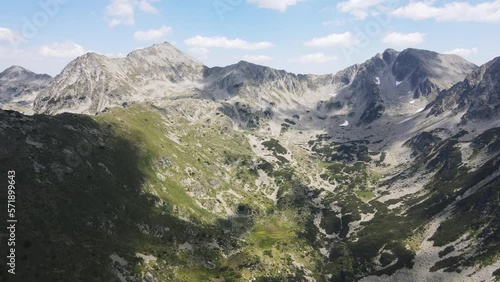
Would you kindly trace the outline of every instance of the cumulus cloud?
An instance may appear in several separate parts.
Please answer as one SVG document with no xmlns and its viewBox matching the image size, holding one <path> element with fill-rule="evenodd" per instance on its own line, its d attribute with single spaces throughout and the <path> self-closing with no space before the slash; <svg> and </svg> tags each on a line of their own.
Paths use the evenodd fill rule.
<svg viewBox="0 0 500 282">
<path fill-rule="evenodd" d="M 187 39 L 184 42 L 186 45 L 191 46 L 209 48 L 213 47 L 229 49 L 255 50 L 269 48 L 274 45 L 270 42 L 265 41 L 252 43 L 238 38 L 234 39 L 229 39 L 225 37 L 208 37 L 197 35 L 197 36 Z"/>
<path fill-rule="evenodd" d="M 267 62 L 273 60 L 273 58 L 269 56 L 263 55 L 244 55 L 242 59 L 246 61 L 259 63 L 260 62 Z"/>
<path fill-rule="evenodd" d="M 312 53 L 314 54 L 309 54 L 301 56 L 299 58 L 292 60 L 292 61 L 300 63 L 309 64 L 313 63 L 314 64 L 325 63 L 329 62 L 336 61 L 338 58 L 334 56 L 328 56 L 323 53 Z"/>
<path fill-rule="evenodd" d="M 405 33 L 393 32 L 388 34 L 384 37 L 382 41 L 387 44 L 391 45 L 402 46 L 411 46 L 420 44 L 424 42 L 426 34 L 418 32 L 410 33 Z"/>
<path fill-rule="evenodd" d="M 159 12 L 159 10 L 151 4 L 153 3 L 151 2 L 157 2 L 160 0 L 143 0 L 139 1 L 136 1 L 136 4 L 139 9 L 140 10 L 144 12 L 154 14 Z"/>
<path fill-rule="evenodd" d="M 64 42 L 56 42 L 49 45 L 42 46 L 39 52 L 42 56 L 60 58 L 74 58 L 79 56 L 85 53 L 85 49 L 81 46 L 71 41 L 66 41 Z"/>
<path fill-rule="evenodd" d="M 474 48 L 458 48 L 444 52 L 446 54 L 454 54 L 463 57 L 467 57 L 469 56 L 478 54 L 478 48 L 476 47 L 472 47 Z"/>
<path fill-rule="evenodd" d="M 346 33 L 331 34 L 324 37 L 314 38 L 311 40 L 304 43 L 305 46 L 312 47 L 329 47 L 338 46 L 347 47 L 352 46 L 358 43 L 359 41 L 354 35 L 353 33 L 349 32 L 344 32 Z"/>
<path fill-rule="evenodd" d="M 8 28 L 2 27 L 0 27 L 0 43 L 3 42 L 13 44 L 19 43 L 25 39 L 19 34 L 12 30 Z"/>
<path fill-rule="evenodd" d="M 111 0 L 110 4 L 106 8 L 105 13 L 106 17 L 105 18 L 109 26 L 126 25 L 131 26 L 135 25 L 135 11 L 138 9 L 144 12 L 153 14 L 154 13 L 158 13 L 158 9 L 153 6 L 152 2 L 158 2 L 158 0 Z"/>
<path fill-rule="evenodd" d="M 337 4 L 337 9 L 342 12 L 349 13 L 359 19 L 363 19 L 367 17 L 369 13 L 368 14 L 368 9 L 381 4 L 387 1 L 388 0 L 347 0 L 349 1 L 344 1 Z"/>
<path fill-rule="evenodd" d="M 0 71 L 9 67 L 13 65 L 18 65 L 26 68 L 37 73 L 47 73 L 51 75 L 55 75 L 59 73 L 68 63 L 72 59 L 66 58 L 58 58 L 42 56 L 41 57 L 39 48 L 30 49 L 18 48 L 11 46 L 4 46 L 0 45 Z"/>
<path fill-rule="evenodd" d="M 287 10 L 288 6 L 292 6 L 296 5 L 299 1 L 300 0 L 247 0 L 247 3 L 256 4 L 258 7 L 263 8 L 276 10 L 281 12 L 285 12 Z"/>
<path fill-rule="evenodd" d="M 434 19 L 438 21 L 457 22 L 475 22 L 496 23 L 500 22 L 500 0 L 495 1 L 472 4 L 465 2 L 453 2 L 447 3 L 440 7 L 433 6 L 433 1 L 425 1 L 411 2 L 406 6 L 404 6 L 392 11 L 392 15 L 397 17 L 417 20 Z"/>
<path fill-rule="evenodd" d="M 172 32 L 172 28 L 164 25 L 157 29 L 152 29 L 144 31 L 138 31 L 134 33 L 134 39 L 140 41 L 150 41 L 159 40 L 164 38 Z"/>
</svg>

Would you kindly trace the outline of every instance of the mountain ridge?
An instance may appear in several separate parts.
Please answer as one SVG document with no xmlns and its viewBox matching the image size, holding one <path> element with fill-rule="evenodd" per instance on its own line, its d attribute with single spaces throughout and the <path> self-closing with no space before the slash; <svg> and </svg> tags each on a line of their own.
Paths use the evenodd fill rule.
<svg viewBox="0 0 500 282">
<path fill-rule="evenodd" d="M 9 106 L 10 108 L 19 110 L 24 109 L 32 110 L 31 106 L 39 92 L 50 83 L 52 77 L 46 74 L 38 74 L 19 66 L 13 66 L 8 68 L 0 73 L 0 105 Z"/>
<path fill-rule="evenodd" d="M 302 282 L 323 281 L 486 281 L 500 279 L 500 134 L 499 109 L 495 107 L 499 93 L 500 60 L 495 60 L 479 68 L 456 57 L 416 49 L 400 52 L 389 49 L 363 62 L 331 75 L 298 75 L 246 62 L 210 69 L 180 54 L 170 45 L 159 45 L 118 60 L 94 54 L 86 54 L 73 61 L 43 91 L 36 104 L 42 113 L 31 116 L 8 110 L 0 110 L 0 170 L 17 170 L 19 198 L 19 234 L 20 279 L 27 281 L 294 281 Z M 483 105 L 493 101 L 489 116 Z M 0 236 L 0 243 L 5 244 L 7 236 Z M 7 274 L 0 271 L 0 281 Z"/>
<path fill-rule="evenodd" d="M 178 97 L 206 97 L 212 99 L 232 99 L 240 93 L 242 102 L 266 101 L 281 104 L 285 107 L 306 104 L 310 107 L 330 96 L 347 95 L 346 100 L 351 100 L 357 84 L 369 81 L 363 88 L 372 87 L 377 76 L 385 88 L 382 94 L 398 91 L 403 96 L 402 90 L 394 88 L 403 82 L 402 88 L 413 93 L 414 100 L 421 100 L 418 106 L 423 107 L 435 97 L 439 91 L 462 80 L 466 74 L 478 67 L 453 55 L 441 55 L 434 52 L 415 49 L 410 49 L 400 52 L 389 49 L 365 62 L 349 67 L 334 74 L 321 75 L 297 74 L 243 61 L 224 67 L 208 67 L 180 51 L 171 44 L 165 43 L 133 51 L 124 58 L 111 59 L 96 54 L 79 57 L 69 64 L 39 96 L 35 102 L 35 110 L 39 112 L 55 113 L 64 111 L 92 113 L 101 111 L 107 107 L 120 106 L 125 103 L 144 100 L 153 102 Z M 390 97 L 391 103 L 387 103 L 387 97 L 379 101 L 373 100 L 367 103 L 366 107 L 391 107 L 383 104 L 399 103 L 396 97 Z M 79 68 L 91 67 L 94 73 L 106 72 L 102 78 L 83 75 L 78 81 Z M 439 60 L 430 67 L 420 67 L 422 61 L 430 53 Z M 356 117 L 368 123 L 383 113 L 366 113 L 363 119 L 359 113 Z M 400 74 L 402 81 L 396 81 L 394 72 L 406 64 L 406 72 Z M 368 67 L 353 86 L 351 86 L 362 66 Z M 89 56 L 100 62 L 92 64 L 86 61 Z M 396 64 L 391 71 L 382 65 Z M 411 59 L 397 59 L 410 53 Z M 408 105 L 398 105 L 410 113 Z M 460 66 L 457 71 L 451 71 L 451 66 Z M 344 75 L 350 72 L 350 78 Z"/>
<path fill-rule="evenodd" d="M 475 71 L 468 75 L 464 81 L 457 84 L 448 90 L 440 94 L 434 102 L 430 105 L 431 109 L 429 115 L 440 115 L 447 111 L 451 111 L 457 114 L 466 111 L 461 121 L 465 123 L 469 120 L 494 118 L 500 107 L 500 86 L 498 74 L 500 70 L 500 57 L 497 57 L 485 64 Z"/>
</svg>

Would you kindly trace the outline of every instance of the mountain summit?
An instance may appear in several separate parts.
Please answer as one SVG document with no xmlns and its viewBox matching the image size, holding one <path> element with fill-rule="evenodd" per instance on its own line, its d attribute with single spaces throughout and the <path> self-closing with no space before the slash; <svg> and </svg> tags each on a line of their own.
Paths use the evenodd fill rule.
<svg viewBox="0 0 500 282">
<path fill-rule="evenodd" d="M 243 61 L 228 66 L 209 68 L 166 43 L 134 51 L 124 58 L 113 59 L 90 52 L 74 60 L 39 93 L 34 105 L 39 114 L 28 116 L 14 111 L 0 110 L 0 170 L 18 172 L 16 208 L 19 222 L 16 241 L 23 243 L 16 253 L 21 262 L 20 280 L 27 281 L 224 281 L 491 281 L 500 279 L 500 191 L 500 58 L 478 67 L 456 56 L 415 49 L 399 51 L 389 49 L 365 61 L 330 75 L 299 75 Z M 16 66 L 2 73 L 0 83 L 31 83 L 38 76 Z M 1 282 L 9 274 L 0 271 Z"/>
<path fill-rule="evenodd" d="M 467 75 L 477 68 L 477 66 L 455 55 L 444 55 L 429 51 L 409 48 L 399 53 L 391 48 L 359 65 L 355 65 L 337 73 L 331 79 L 334 86 L 332 90 L 333 97 L 329 100 L 329 104 L 336 103 L 342 107 L 344 112 L 359 124 L 368 124 L 380 118 L 386 114 L 390 116 L 399 115 L 411 115 L 423 108 L 437 96 L 439 92 L 463 80 Z"/>
<path fill-rule="evenodd" d="M 92 53 L 86 54 L 72 61 L 53 82 L 41 92 L 35 102 L 35 111 L 48 113 L 67 112 L 90 113 L 100 112 L 107 107 L 112 107 L 135 101 L 148 101 L 156 103 L 176 97 L 204 97 L 210 99 L 234 99 L 244 103 L 254 104 L 258 101 L 265 101 L 287 107 L 295 107 L 300 106 L 315 107 L 317 103 L 327 100 L 331 97 L 332 102 L 349 105 L 356 122 L 369 123 L 376 119 L 386 111 L 395 111 L 408 114 L 416 112 L 415 106 L 421 108 L 436 97 L 438 92 L 464 79 L 466 75 L 478 67 L 455 55 L 443 55 L 425 50 L 409 49 L 403 51 L 387 50 L 362 64 L 350 67 L 333 75 L 298 75 L 242 61 L 231 66 L 209 68 L 187 55 L 167 42 L 131 52 L 126 58 L 110 58 Z"/>
<path fill-rule="evenodd" d="M 47 86 L 52 79 L 53 78 L 46 74 L 38 74 L 19 66 L 13 66 L 0 73 L 0 104 L 9 106 L 10 108 L 17 109 L 31 108 L 36 96 L 40 90 Z"/>
<path fill-rule="evenodd" d="M 497 57 L 470 74 L 466 78 L 466 79 L 440 94 L 432 104 L 430 114 L 438 115 L 450 112 L 456 114 L 461 113 L 465 113 L 462 117 L 462 122 L 466 122 L 469 120 L 486 120 L 498 118 L 500 106 L 500 57 Z"/>
<path fill-rule="evenodd" d="M 39 96 L 35 104 L 35 110 L 39 112 L 60 112 L 64 111 L 92 113 L 101 111 L 106 107 L 111 107 L 134 101 L 152 101 L 178 95 L 183 95 L 190 91 L 195 92 L 203 77 L 205 67 L 199 62 L 180 51 L 168 43 L 154 45 L 148 48 L 133 51 L 124 58 L 110 58 L 93 53 L 88 53 L 79 57 L 70 63 Z"/>
</svg>

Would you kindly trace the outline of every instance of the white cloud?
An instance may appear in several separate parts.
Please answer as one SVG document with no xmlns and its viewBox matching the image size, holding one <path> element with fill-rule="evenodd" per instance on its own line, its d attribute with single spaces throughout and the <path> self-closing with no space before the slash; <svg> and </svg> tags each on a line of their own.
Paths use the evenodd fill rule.
<svg viewBox="0 0 500 282">
<path fill-rule="evenodd" d="M 153 6 L 151 2 L 156 2 L 159 0 L 111 0 L 110 4 L 106 8 L 105 12 L 106 20 L 111 27 L 123 24 L 124 25 L 132 26 L 135 25 L 135 10 L 138 9 L 144 12 L 149 13 L 158 13 L 158 9 Z"/>
<path fill-rule="evenodd" d="M 198 35 L 188 39 L 186 39 L 184 43 L 189 46 L 192 46 L 208 48 L 215 47 L 219 48 L 232 49 L 253 50 L 264 49 L 272 47 L 273 45 L 272 43 L 267 41 L 261 42 L 251 43 L 244 40 L 238 38 L 234 39 L 229 39 L 225 37 L 207 37 Z"/>
<path fill-rule="evenodd" d="M 406 33 L 392 32 L 388 34 L 382 39 L 384 43 L 397 46 L 411 46 L 420 44 L 424 42 L 426 34 L 418 32 L 410 33 Z"/>
<path fill-rule="evenodd" d="M 71 41 L 67 41 L 63 42 L 58 42 L 47 45 L 41 47 L 39 52 L 42 56 L 60 58 L 75 58 L 85 53 L 85 49 L 81 46 Z"/>
<path fill-rule="evenodd" d="M 153 14 L 157 13 L 160 11 L 155 7 L 153 6 L 151 2 L 159 2 L 159 0 L 143 0 L 139 1 L 136 1 L 138 8 L 142 11 Z"/>
<path fill-rule="evenodd" d="M 341 2 L 337 4 L 337 9 L 342 12 L 349 13 L 350 13 L 354 16 L 359 19 L 363 19 L 367 17 L 369 14 L 368 9 L 381 4 L 387 1 L 388 0 L 350 0 L 342 2 Z"/>
<path fill-rule="evenodd" d="M 355 10 L 359 10 L 369 8 L 375 6 L 384 2 L 388 0 L 349 0 L 347 1 L 341 2 L 337 4 L 337 7 L 340 11 L 345 12 L 349 12 Z"/>
<path fill-rule="evenodd" d="M 412 2 L 405 6 L 392 11 L 392 15 L 403 18 L 407 18 L 417 20 L 434 19 L 438 21 L 459 22 L 475 22 L 496 23 L 500 22 L 500 0 L 495 0 L 497 1 L 479 3 L 475 5 L 464 2 L 452 2 L 444 4 L 442 7 L 437 7 L 432 5 L 433 1 L 426 1 Z"/>
<path fill-rule="evenodd" d="M 9 46 L 0 46 L 0 71 L 1 71 L 13 65 L 18 65 L 26 68 L 37 73 L 47 73 L 53 75 L 58 74 L 69 61 L 69 59 L 40 56 L 39 49 L 29 49 L 17 48 Z"/>
<path fill-rule="evenodd" d="M 157 29 L 152 29 L 144 31 L 138 31 L 134 33 L 134 39 L 140 41 L 150 41 L 159 40 L 164 38 L 172 32 L 172 28 L 164 25 Z"/>
<path fill-rule="evenodd" d="M 313 53 L 315 54 L 310 54 L 304 55 L 296 59 L 295 59 L 291 61 L 307 64 L 312 63 L 316 64 L 329 62 L 336 61 L 338 58 L 334 56 L 328 56 L 322 53 Z"/>
<path fill-rule="evenodd" d="M 11 44 L 15 44 L 20 42 L 24 40 L 24 38 L 19 34 L 8 28 L 0 27 L 0 42 L 6 42 Z"/>
<path fill-rule="evenodd" d="M 273 60 L 273 58 L 269 56 L 263 55 L 245 55 L 244 57 L 243 55 L 243 60 L 251 62 L 267 62 Z"/>
<path fill-rule="evenodd" d="M 465 57 L 478 54 L 478 48 L 476 47 L 474 47 L 469 49 L 465 48 L 458 48 L 444 52 L 446 54 L 454 54 L 463 57 Z"/>
<path fill-rule="evenodd" d="M 299 1 L 300 0 L 247 0 L 248 3 L 255 4 L 259 7 L 262 8 L 277 10 L 277 11 L 284 12 L 287 10 L 288 6 L 292 6 L 296 5 Z"/>
<path fill-rule="evenodd" d="M 341 46 L 345 47 L 352 46 L 358 43 L 360 41 L 350 32 L 344 32 L 346 33 L 335 34 L 331 34 L 324 37 L 317 38 L 313 38 L 313 39 L 304 43 L 305 46 L 312 47 L 324 47 Z"/>
</svg>

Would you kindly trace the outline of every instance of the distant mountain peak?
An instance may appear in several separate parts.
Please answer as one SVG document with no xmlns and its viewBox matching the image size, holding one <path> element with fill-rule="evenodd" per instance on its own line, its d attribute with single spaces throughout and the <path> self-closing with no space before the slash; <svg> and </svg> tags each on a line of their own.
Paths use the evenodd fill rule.
<svg viewBox="0 0 500 282">
<path fill-rule="evenodd" d="M 239 62 L 234 65 L 237 65 L 242 66 L 249 65 L 253 65 L 253 64 L 249 62 L 244 60 L 240 60 Z"/>
<path fill-rule="evenodd" d="M 52 79 L 52 77 L 46 74 L 37 74 L 25 68 L 18 66 L 12 66 L 0 73 L 0 106 L 5 109 L 14 109 L 20 111 L 24 111 L 31 112 L 33 102 L 36 96 L 42 88 L 43 89 Z"/>
<path fill-rule="evenodd" d="M 382 54 L 382 58 L 388 63 L 393 62 L 400 52 L 397 51 L 393 49 L 386 49 Z"/>
<path fill-rule="evenodd" d="M 5 70 L 6 71 L 12 72 L 15 71 L 21 71 L 32 72 L 23 67 L 16 65 L 14 65 L 10 67 Z"/>
<path fill-rule="evenodd" d="M 463 59 L 444 55 L 429 51 L 416 49 L 407 49 L 400 52 L 393 49 L 388 49 L 376 55 L 364 63 L 350 67 L 335 74 L 325 76 L 299 75 L 242 60 L 229 66 L 209 68 L 168 42 L 164 42 L 130 52 L 125 58 L 111 58 L 93 53 L 87 53 L 68 65 L 53 83 L 43 92 L 35 104 L 36 110 L 40 112 L 72 111 L 87 112 L 98 112 L 106 105 L 120 105 L 125 101 L 156 101 L 165 97 L 203 95 L 215 99 L 239 96 L 243 99 L 252 99 L 260 95 L 266 96 L 268 100 L 279 99 L 288 103 L 307 92 L 316 92 L 321 88 L 333 88 L 322 92 L 341 91 L 353 97 L 380 87 L 386 90 L 378 92 L 387 96 L 377 98 L 377 103 L 390 99 L 400 103 L 399 96 L 408 95 L 409 92 L 416 93 L 414 97 L 424 96 L 429 100 L 435 97 L 440 90 L 447 88 L 460 80 L 477 67 Z M 368 95 L 372 101 L 378 95 Z"/>
<path fill-rule="evenodd" d="M 6 69 L 2 72 L 0 74 L 0 80 L 5 81 L 24 80 L 36 78 L 36 79 L 43 78 L 48 79 L 52 78 L 49 75 L 45 74 L 37 74 L 25 68 L 20 66 L 15 65 Z"/>
<path fill-rule="evenodd" d="M 35 104 L 35 110 L 41 112 L 48 112 L 67 111 L 92 113 L 101 111 L 106 107 L 120 105 L 128 101 L 158 101 L 169 96 L 184 95 L 197 92 L 197 88 L 205 75 L 206 67 L 200 62 L 181 51 L 169 43 L 160 43 L 146 48 L 134 50 L 124 58 L 111 58 L 94 53 L 87 53 L 72 61 L 40 95 Z"/>
<path fill-rule="evenodd" d="M 450 111 L 456 113 L 464 112 L 460 122 L 465 123 L 470 120 L 480 120 L 497 119 L 500 106 L 500 57 L 497 57 L 477 69 L 466 77 L 464 81 L 457 84 L 447 90 L 442 92 L 430 106 L 431 109 L 429 115 L 433 115 L 437 116 Z"/>
<path fill-rule="evenodd" d="M 147 61 L 151 64 L 161 64 L 167 62 L 167 63 L 182 64 L 188 64 L 195 65 L 199 67 L 203 67 L 204 65 L 196 59 L 188 55 L 177 48 L 173 45 L 167 42 L 163 42 L 165 43 L 155 44 L 149 47 L 135 50 L 128 54 L 126 58 L 132 58 L 143 59 Z"/>
<path fill-rule="evenodd" d="M 5 79 L 3 78 L 9 79 L 13 79 L 17 77 L 21 77 L 31 75 L 29 74 L 34 74 L 33 72 L 24 68 L 20 66 L 16 66 L 16 65 L 8 68 L 2 72 L 0 74 L 0 79 Z"/>
</svg>

